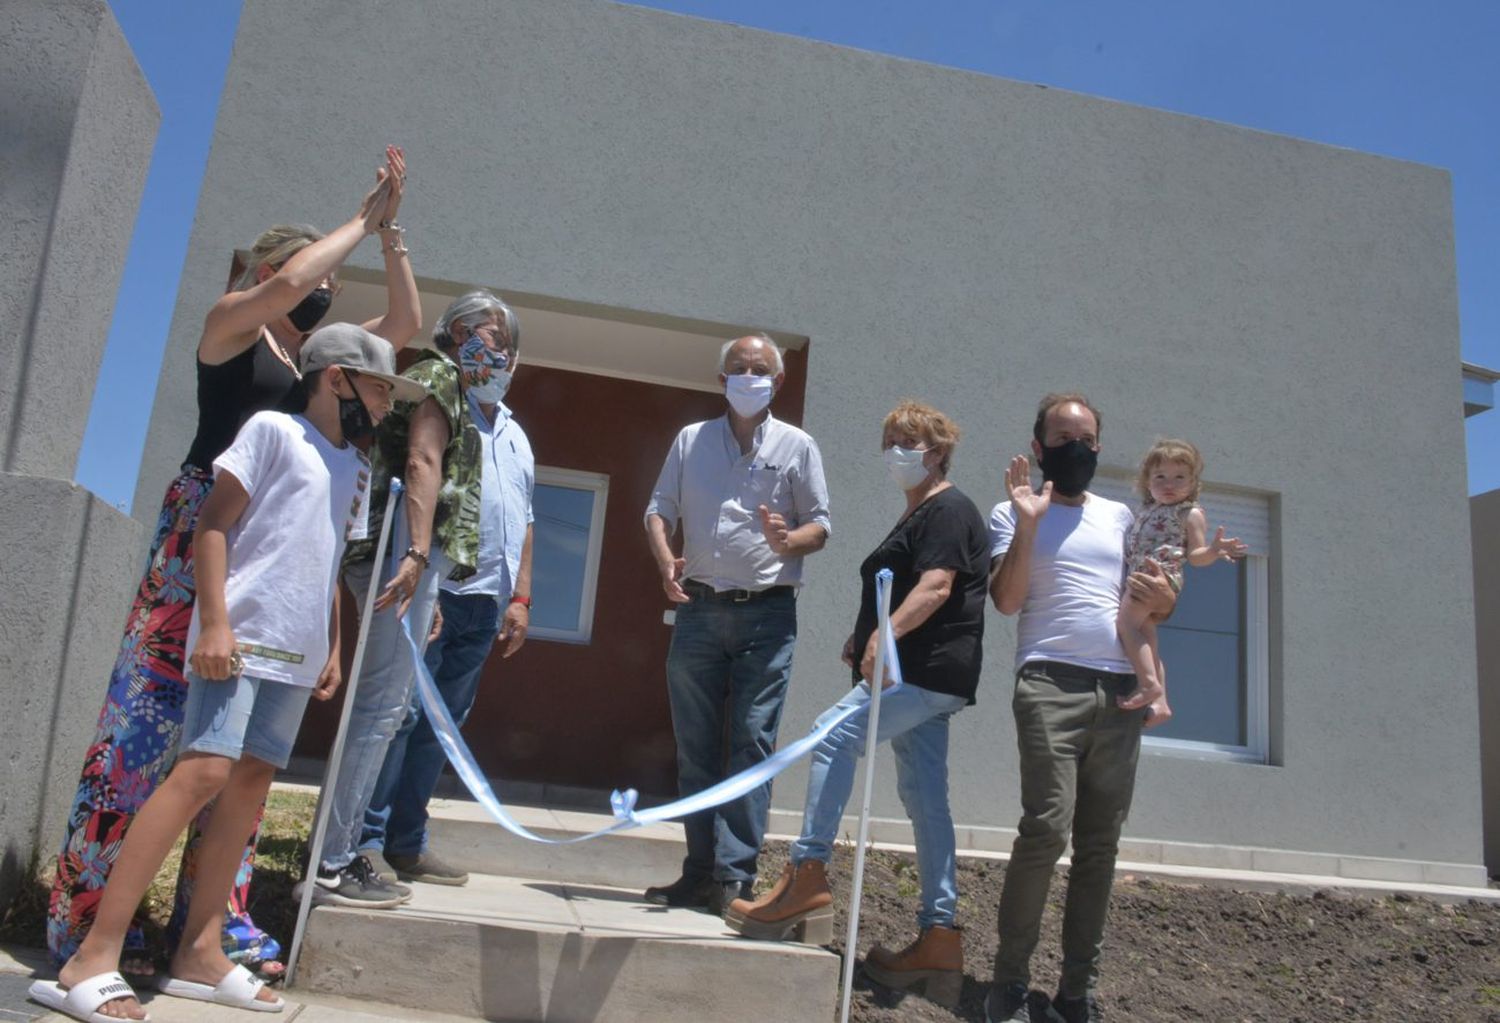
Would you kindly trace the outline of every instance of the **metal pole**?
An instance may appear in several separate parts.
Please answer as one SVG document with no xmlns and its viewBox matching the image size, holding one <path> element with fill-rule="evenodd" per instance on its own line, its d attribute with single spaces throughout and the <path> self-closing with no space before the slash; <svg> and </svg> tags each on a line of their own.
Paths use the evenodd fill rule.
<svg viewBox="0 0 1500 1023">
<path fill-rule="evenodd" d="M 392 478 L 359 627 L 350 675 L 344 687 L 344 701 L 334 742 L 327 761 L 315 816 L 315 822 L 309 846 L 310 853 L 303 880 L 298 912 L 286 969 L 285 986 L 289 988 L 293 985 L 312 902 L 321 853 L 331 811 L 331 795 L 336 782 L 362 665 L 364 650 L 382 574 L 382 567 L 396 509 L 400 507 L 397 501 L 402 489 L 401 480 Z"/>
<path fill-rule="evenodd" d="M 863 884 L 863 874 L 874 780 L 881 692 L 883 685 L 890 612 L 890 586 L 888 581 L 880 590 L 878 621 L 880 639 L 877 645 L 873 679 L 869 680 L 871 690 L 868 721 L 865 736 L 865 768 L 864 787 L 853 873 L 849 920 L 843 963 L 842 997 L 840 1023 L 848 1023 L 852 996 L 852 986 L 858 934 L 858 926 Z"/>
</svg>

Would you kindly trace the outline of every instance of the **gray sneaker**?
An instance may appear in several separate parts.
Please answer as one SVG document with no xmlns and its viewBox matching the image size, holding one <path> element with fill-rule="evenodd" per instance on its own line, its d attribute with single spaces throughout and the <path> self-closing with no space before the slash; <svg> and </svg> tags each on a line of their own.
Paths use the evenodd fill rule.
<svg viewBox="0 0 1500 1023">
<path fill-rule="evenodd" d="M 984 1007 L 986 1023 L 1032 1023 L 1032 999 L 1026 987 L 1018 983 L 993 986 L 985 999 Z"/>
<path fill-rule="evenodd" d="M 413 855 L 385 854 L 384 858 L 400 880 L 450 886 L 462 886 L 470 880 L 468 873 L 454 867 L 429 851 Z"/>
<path fill-rule="evenodd" d="M 337 871 L 327 870 L 320 865 L 316 876 L 313 900 L 315 904 L 348 906 L 370 909 L 385 909 L 394 908 L 411 898 L 411 891 L 407 886 L 386 882 L 380 879 L 367 857 L 359 855 L 348 865 Z M 293 894 L 300 898 L 302 886 L 299 882 Z"/>
</svg>

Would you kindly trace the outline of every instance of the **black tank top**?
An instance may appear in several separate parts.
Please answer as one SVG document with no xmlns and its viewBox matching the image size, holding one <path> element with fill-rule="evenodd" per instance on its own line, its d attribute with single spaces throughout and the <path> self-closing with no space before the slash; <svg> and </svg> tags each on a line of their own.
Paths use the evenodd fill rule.
<svg viewBox="0 0 1500 1023">
<path fill-rule="evenodd" d="M 211 365 L 197 359 L 197 400 L 199 415 L 197 431 L 185 464 L 211 471 L 213 461 L 228 447 L 244 422 L 256 412 L 265 410 L 296 411 L 290 407 L 296 393 L 297 375 L 270 348 L 263 332 L 246 351 L 221 364 Z"/>
</svg>

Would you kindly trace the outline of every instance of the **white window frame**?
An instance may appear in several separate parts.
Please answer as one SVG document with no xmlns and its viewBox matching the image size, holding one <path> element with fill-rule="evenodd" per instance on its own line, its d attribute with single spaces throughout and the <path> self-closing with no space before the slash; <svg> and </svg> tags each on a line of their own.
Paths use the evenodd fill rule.
<svg viewBox="0 0 1500 1023">
<path fill-rule="evenodd" d="M 589 540 L 586 553 L 578 620 L 573 629 L 533 626 L 528 631 L 528 638 L 575 644 L 588 644 L 591 640 L 609 482 L 606 474 L 538 465 L 535 469 L 534 484 L 589 491 L 595 495 L 589 529 Z"/>
<path fill-rule="evenodd" d="M 1245 687 L 1246 741 L 1244 745 L 1223 744 L 1204 741 L 1154 737 L 1149 732 L 1143 733 L 1142 748 L 1155 754 L 1195 759 L 1265 764 L 1269 762 L 1269 606 L 1268 559 L 1263 553 L 1249 555 L 1245 560 L 1245 590 L 1242 627 L 1245 652 Z M 1171 669 L 1169 664 L 1167 674 L 1170 694 Z"/>
</svg>

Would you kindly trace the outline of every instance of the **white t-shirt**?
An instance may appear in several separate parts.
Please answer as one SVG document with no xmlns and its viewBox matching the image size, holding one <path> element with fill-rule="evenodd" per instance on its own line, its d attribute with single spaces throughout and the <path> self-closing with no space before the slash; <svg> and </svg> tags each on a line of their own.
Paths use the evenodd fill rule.
<svg viewBox="0 0 1500 1023">
<path fill-rule="evenodd" d="M 1016 667 L 1035 660 L 1057 661 L 1103 671 L 1128 673 L 1133 670 L 1117 638 L 1116 622 L 1123 593 L 1125 540 L 1134 516 L 1125 505 L 1090 493 L 1082 506 L 1068 506 L 1053 502 L 1038 524 L 1027 592 L 1018 621 Z M 991 557 L 1000 557 L 1008 551 L 1015 531 L 1015 518 L 1011 502 L 997 504 L 990 518 Z"/>
<path fill-rule="evenodd" d="M 215 474 L 230 473 L 251 497 L 238 522 L 228 531 L 228 565 L 225 596 L 229 620 L 247 675 L 309 687 L 314 686 L 328 656 L 330 613 L 337 582 L 337 569 L 347 540 L 365 537 L 370 464 L 354 446 L 335 447 L 307 419 L 267 410 L 250 417 L 231 444 L 214 462 Z M 201 626 L 196 605 L 185 646 L 190 657 Z"/>
</svg>

